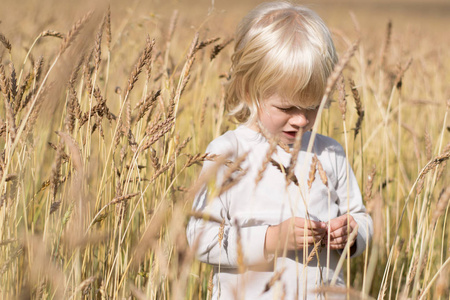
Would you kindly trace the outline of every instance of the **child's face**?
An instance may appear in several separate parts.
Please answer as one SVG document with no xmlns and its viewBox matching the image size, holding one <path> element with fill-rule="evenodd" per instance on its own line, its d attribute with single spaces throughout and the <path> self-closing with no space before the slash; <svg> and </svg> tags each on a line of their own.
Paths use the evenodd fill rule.
<svg viewBox="0 0 450 300">
<path fill-rule="evenodd" d="M 278 95 L 275 94 L 261 101 L 261 106 L 258 112 L 258 118 L 260 123 L 273 135 L 279 138 L 283 142 L 287 144 L 294 144 L 296 134 L 301 134 L 309 130 L 313 127 L 316 118 L 318 107 L 311 109 L 307 109 L 292 105 L 285 101 Z"/>
</svg>

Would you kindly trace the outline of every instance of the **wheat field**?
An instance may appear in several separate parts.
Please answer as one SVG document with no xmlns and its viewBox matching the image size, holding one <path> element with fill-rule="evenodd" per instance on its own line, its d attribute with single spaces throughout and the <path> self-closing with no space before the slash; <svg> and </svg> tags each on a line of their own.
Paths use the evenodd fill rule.
<svg viewBox="0 0 450 300">
<path fill-rule="evenodd" d="M 193 197 L 201 184 L 197 180 L 202 162 L 213 158 L 203 153 L 210 140 L 235 127 L 224 111 L 224 86 L 227 81 L 233 47 L 232 36 L 237 23 L 259 1 L 129 1 L 73 1 L 19 1 L 3 0 L 0 8 L 0 299 L 209 299 L 211 292 L 211 267 L 196 260 L 186 241 L 185 228 L 190 217 Z M 450 37 L 446 31 L 450 6 L 446 1 L 323 1 L 306 2 L 329 24 L 341 59 L 353 46 L 355 51 L 345 65 L 343 93 L 335 93 L 330 107 L 322 112 L 318 131 L 336 139 L 344 146 L 359 183 L 365 204 L 373 219 L 375 231 L 372 243 L 365 253 L 344 265 L 348 288 L 340 292 L 328 287 L 330 293 L 344 292 L 352 299 L 450 299 L 450 228 L 449 224 L 450 174 L 446 166 L 450 153 L 450 55 Z"/>
</svg>

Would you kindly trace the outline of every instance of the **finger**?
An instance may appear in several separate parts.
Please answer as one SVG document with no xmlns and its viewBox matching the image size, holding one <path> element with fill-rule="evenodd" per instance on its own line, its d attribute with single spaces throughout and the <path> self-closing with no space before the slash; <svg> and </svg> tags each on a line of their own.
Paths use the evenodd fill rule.
<svg viewBox="0 0 450 300">
<path fill-rule="evenodd" d="M 355 228 L 357 225 L 357 223 L 352 215 L 348 214 L 344 214 L 346 215 L 341 216 L 341 218 L 345 218 L 345 224 L 350 225 L 351 228 Z"/>
<path fill-rule="evenodd" d="M 329 234 L 331 238 L 335 238 L 347 236 L 351 233 L 351 228 L 350 228 L 346 225 L 333 231 Z"/>
<path fill-rule="evenodd" d="M 347 244 L 349 240 L 347 236 L 346 237 L 342 237 L 330 240 L 329 244 L 332 246 L 340 246 L 345 245 Z M 350 246 L 354 244 L 356 241 L 356 239 L 355 239 L 351 241 Z M 325 246 L 326 244 L 327 246 L 328 242 L 325 238 L 323 242 Z"/>
<path fill-rule="evenodd" d="M 347 244 L 347 240 L 346 242 L 336 243 L 330 243 L 330 249 L 336 250 L 337 249 L 344 249 Z M 354 241 L 349 245 L 351 246 L 356 242 Z M 325 247 L 327 246 L 326 244 Z"/>
<path fill-rule="evenodd" d="M 324 230 L 313 230 L 309 229 L 307 230 L 304 228 L 295 228 L 294 233 L 299 236 L 309 236 L 322 237 L 326 235 L 326 231 Z"/>
<path fill-rule="evenodd" d="M 350 223 L 350 226 L 352 229 L 356 227 L 357 225 L 358 227 L 358 225 L 354 218 L 351 216 L 351 219 L 349 225 Z"/>
<path fill-rule="evenodd" d="M 314 242 L 318 242 L 322 243 L 322 241 L 326 238 L 325 235 L 314 235 L 316 236 L 312 236 L 312 237 L 314 241 Z"/>
<path fill-rule="evenodd" d="M 318 239 L 314 239 L 313 237 L 309 237 L 305 238 L 297 238 L 295 242 L 295 245 L 297 249 L 303 248 L 306 246 L 311 246 L 315 244 L 320 242 L 322 240 Z"/>
<path fill-rule="evenodd" d="M 331 232 L 346 225 L 347 225 L 347 215 L 344 215 L 333 219 L 329 221 L 330 230 Z"/>
<path fill-rule="evenodd" d="M 298 241 L 302 240 L 306 240 L 315 242 L 320 241 L 326 238 L 327 237 L 323 234 L 318 234 L 306 235 L 303 233 L 301 234 L 295 234 L 295 236 L 293 236 L 293 240 L 294 238 Z"/>
<path fill-rule="evenodd" d="M 340 244 L 344 244 L 346 243 L 348 239 L 346 235 L 345 237 L 340 237 L 331 239 L 330 241 L 330 245 L 336 244 L 334 245 Z"/>
<path fill-rule="evenodd" d="M 296 218 L 295 222 L 295 226 L 301 228 L 307 228 L 313 230 L 317 232 L 323 232 L 327 230 L 327 226 L 325 222 L 316 221 L 303 219 L 304 218 Z"/>
<path fill-rule="evenodd" d="M 300 246 L 307 245 L 309 246 L 317 244 L 323 245 L 323 238 L 320 236 L 310 236 L 308 237 L 296 237 L 294 241 L 293 239 L 290 244 L 296 245 L 297 248 L 302 247 Z"/>
<path fill-rule="evenodd" d="M 337 250 L 344 249 L 346 245 L 346 243 L 341 243 L 343 244 L 335 244 L 331 245 L 331 243 L 329 247 L 331 250 Z"/>
</svg>

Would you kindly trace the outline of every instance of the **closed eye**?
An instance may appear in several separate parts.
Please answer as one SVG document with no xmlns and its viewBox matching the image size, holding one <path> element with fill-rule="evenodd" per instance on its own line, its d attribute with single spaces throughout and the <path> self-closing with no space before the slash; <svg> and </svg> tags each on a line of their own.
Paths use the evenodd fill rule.
<svg viewBox="0 0 450 300">
<path fill-rule="evenodd" d="M 286 107 L 288 108 L 280 107 L 275 107 L 281 111 L 286 112 L 290 112 L 296 109 L 296 107 Z"/>
<path fill-rule="evenodd" d="M 283 112 L 288 113 L 296 113 L 297 111 L 301 111 L 305 113 L 312 111 L 316 111 L 318 109 L 318 105 L 317 108 L 315 105 L 314 107 L 302 108 L 296 106 L 286 107 L 278 107 L 276 106 L 277 109 Z"/>
</svg>

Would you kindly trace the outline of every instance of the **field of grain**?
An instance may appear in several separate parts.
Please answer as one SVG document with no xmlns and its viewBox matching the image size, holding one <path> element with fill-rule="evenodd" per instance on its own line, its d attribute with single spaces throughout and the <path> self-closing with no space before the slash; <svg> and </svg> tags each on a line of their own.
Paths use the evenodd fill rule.
<svg viewBox="0 0 450 300">
<path fill-rule="evenodd" d="M 0 17 L 0 299 L 209 299 L 211 266 L 197 262 L 186 241 L 185 228 L 190 216 L 193 196 L 199 187 L 198 177 L 205 150 L 211 140 L 235 126 L 224 112 L 224 89 L 229 71 L 233 32 L 238 22 L 259 1 L 115 1 L 2 0 Z M 346 97 L 332 96 L 335 101 L 323 112 L 318 131 L 334 138 L 344 145 L 360 186 L 366 206 L 375 222 L 373 242 L 365 253 L 344 266 L 348 278 L 346 291 L 352 299 L 450 299 L 450 229 L 449 220 L 450 174 L 446 166 L 450 153 L 450 67 L 449 4 L 445 1 L 398 1 L 308 1 L 307 5 L 316 10 L 331 28 L 340 57 L 356 44 L 356 50 L 344 69 Z"/>
</svg>

